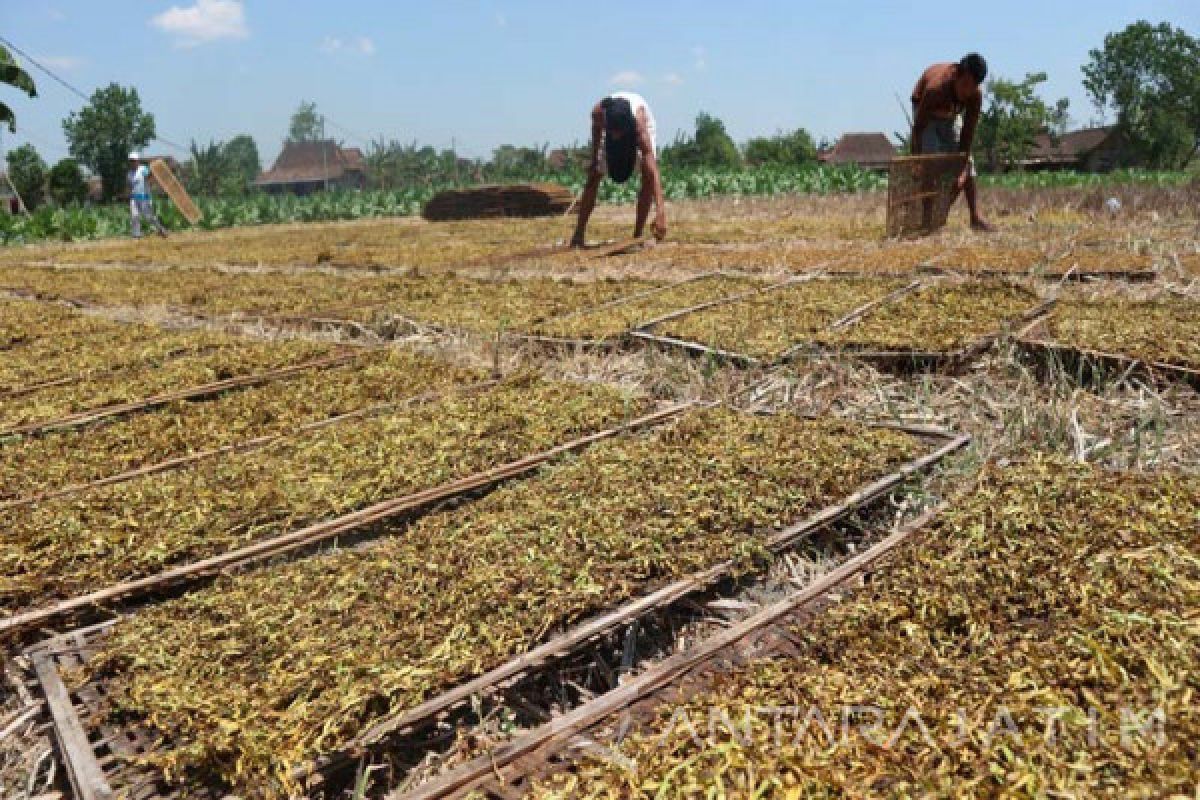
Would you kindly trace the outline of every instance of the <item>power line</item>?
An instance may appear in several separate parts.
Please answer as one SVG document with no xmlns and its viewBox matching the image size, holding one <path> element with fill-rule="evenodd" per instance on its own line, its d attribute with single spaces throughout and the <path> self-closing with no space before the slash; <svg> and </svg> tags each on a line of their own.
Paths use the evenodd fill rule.
<svg viewBox="0 0 1200 800">
<path fill-rule="evenodd" d="M 152 139 L 167 145 L 182 153 L 189 153 L 190 151 L 184 147 L 160 136 L 156 136 Z"/>
<path fill-rule="evenodd" d="M 73 85 L 39 62 L 5 37 L 0 34 L 0 42 L 23 57 L 39 70 L 86 102 L 90 102 L 90 97 Z M 187 149 L 178 144 L 160 136 L 156 136 L 152 139 L 174 148 L 180 152 L 187 153 Z"/>
<path fill-rule="evenodd" d="M 323 115 L 323 119 L 330 125 L 349 137 L 360 142 L 360 144 L 366 145 L 370 145 L 370 140 L 352 130 L 348 129 Z"/>
<path fill-rule="evenodd" d="M 70 91 L 85 101 L 89 100 L 88 96 L 68 82 L 43 65 L 3 36 L 0 36 L 0 41 L 26 59 L 38 69 L 47 75 Z"/>
</svg>

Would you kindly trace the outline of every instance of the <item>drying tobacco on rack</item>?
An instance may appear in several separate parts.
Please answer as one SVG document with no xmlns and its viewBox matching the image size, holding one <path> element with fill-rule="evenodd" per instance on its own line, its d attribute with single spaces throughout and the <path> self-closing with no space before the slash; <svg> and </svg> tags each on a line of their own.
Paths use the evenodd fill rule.
<svg viewBox="0 0 1200 800">
<path fill-rule="evenodd" d="M 448 395 L 438 401 L 286 439 L 264 449 L 201 462 L 189 468 L 154 475 L 0 513 L 0 610 L 12 611 L 99 589 L 118 581 L 152 574 L 168 566 L 214 555 L 388 499 L 442 484 L 621 422 L 643 405 L 616 390 L 545 382 L 519 375 L 490 391 Z"/>
<path fill-rule="evenodd" d="M 1135 300 L 1123 297 L 1107 297 L 1092 299 L 1074 296 L 1060 301 L 1049 318 L 1049 330 L 1053 341 L 1086 349 L 1126 356 L 1146 361 L 1159 362 L 1194 368 L 1200 367 L 1200 316 L 1195 299 L 1167 296 L 1146 300 Z"/>
<path fill-rule="evenodd" d="M 1027 273 L 1044 261 L 1044 256 L 1036 250 L 1028 249 L 1011 249 L 989 246 L 960 247 L 940 252 L 929 261 L 930 266 L 957 272 L 984 272 Z"/>
<path fill-rule="evenodd" d="M 51 492 L 185 455 L 235 444 L 265 435 L 286 433 L 300 426 L 366 408 L 486 379 L 483 373 L 454 366 L 443 361 L 404 350 L 363 353 L 351 363 L 333 368 L 308 370 L 284 379 L 217 396 L 204 402 L 180 401 L 144 414 L 121 418 L 102 426 L 65 430 L 10 442 L 0 449 L 0 502 Z"/>
<path fill-rule="evenodd" d="M 878 248 L 864 249 L 850 253 L 829 267 L 830 271 L 837 273 L 843 272 L 850 273 L 897 275 L 911 274 L 943 252 L 943 248 L 932 244 L 898 244 L 890 243 Z"/>
<path fill-rule="evenodd" d="M 170 742 L 149 758 L 173 778 L 221 783 L 246 796 L 275 797 L 288 793 L 291 768 L 346 745 L 374 719 L 413 706 L 443 689 L 519 655 L 564 625 L 702 569 L 732 559 L 735 573 L 749 569 L 761 557 L 766 533 L 837 501 L 857 485 L 882 476 L 923 449 L 907 434 L 836 420 L 811 421 L 790 416 L 758 417 L 725 410 L 698 411 L 662 429 L 603 442 L 529 480 L 506 486 L 457 510 L 431 515 L 364 548 L 327 554 L 222 581 L 211 588 L 139 613 L 120 625 L 88 668 L 91 678 L 104 680 L 117 718 L 140 720 L 163 733 Z"/>
<path fill-rule="evenodd" d="M 0 392 L 15 392 L 26 391 L 44 382 L 102 376 L 141 366 L 161 364 L 176 358 L 206 352 L 233 341 L 230 337 L 204 332 L 173 332 L 146 325 L 128 325 L 111 323 L 108 327 L 82 332 L 63 331 L 62 335 L 45 336 L 0 352 Z"/>
<path fill-rule="evenodd" d="M 89 316 L 63 306 L 28 300 L 0 299 L 0 353 L 14 347 L 23 346 L 50 337 L 66 337 L 86 334 L 118 327 L 117 323 L 110 322 L 97 317 Z"/>
<path fill-rule="evenodd" d="M 396 292 L 385 298 L 384 310 L 417 320 L 445 327 L 485 333 L 512 330 L 528 332 L 545 319 L 594 306 L 657 286 L 651 282 L 603 280 L 588 282 L 576 282 L 551 278 L 516 279 L 497 281 L 473 280 L 453 276 L 412 277 L 402 292 Z"/>
<path fill-rule="evenodd" d="M 858 322 L 833 331 L 820 332 L 814 338 L 819 344 L 873 351 L 942 352 L 958 350 L 984 337 L 995 335 L 1038 305 L 1038 295 L 1024 289 L 999 283 L 932 284 L 903 295 L 870 311 Z"/>
<path fill-rule="evenodd" d="M 1131 273 L 1153 273 L 1155 268 L 1154 259 L 1149 255 L 1117 250 L 1075 250 L 1057 258 L 1046 265 L 1047 271 L 1053 274 L 1081 274 L 1097 276 L 1111 275 L 1117 277 Z"/>
<path fill-rule="evenodd" d="M 1196 701 L 1200 640 L 1195 611 L 1200 605 L 1200 478 L 1178 474 L 1106 473 L 1073 463 L 1041 460 L 1006 469 L 990 468 L 974 493 L 956 503 L 850 599 L 793 629 L 800 642 L 795 658 L 756 662 L 718 677 L 709 688 L 661 708 L 647 727 L 614 747 L 635 766 L 623 770 L 615 759 L 589 759 L 575 771 L 546 780 L 531 793 L 540 799 L 698 797 L 719 786 L 727 797 L 819 798 L 832 797 L 1185 797 L 1195 791 L 1200 714 Z"/>
<path fill-rule="evenodd" d="M 48 422 L 77 411 L 96 409 L 113 404 L 139 400 L 162 393 L 298 364 L 332 354 L 335 348 L 328 344 L 293 340 L 268 342 L 243 340 L 206 333 L 167 334 L 136 347 L 136 363 L 119 370 L 89 370 L 89 358 L 103 366 L 111 356 L 103 351 L 92 352 L 86 347 L 75 353 L 76 370 L 82 370 L 83 378 L 60 386 L 52 386 L 6 401 L 0 411 L 0 429 L 28 423 Z"/>
<path fill-rule="evenodd" d="M 904 285 L 900 282 L 875 279 L 830 278 L 802 281 L 670 320 L 654 328 L 651 332 L 765 360 L 773 360 L 794 345 L 810 339 L 818 332 L 862 305 L 875 301 Z"/>
<path fill-rule="evenodd" d="M 622 255 L 616 255 L 605 258 L 603 264 L 606 269 L 622 269 L 633 272 L 669 268 L 679 272 L 696 274 L 719 271 L 740 271 L 749 273 L 803 271 L 818 269 L 834 263 L 853 252 L 847 248 L 819 246 L 788 242 L 762 242 L 735 244 L 692 244 L 669 241 L 657 246 Z M 576 265 L 582 269 L 595 267 L 597 263 L 585 253 L 577 256 L 556 256 L 550 259 L 541 259 L 534 263 L 550 266 Z"/>
<path fill-rule="evenodd" d="M 382 314 L 393 314 L 426 323 L 487 333 L 505 330 L 529 330 L 543 319 L 590 307 L 657 286 L 654 282 L 603 280 L 578 282 L 546 277 L 523 280 L 488 280 L 443 273 L 376 276 L 357 275 L 233 273 L 202 269 L 147 270 L 32 269 L 0 271 L 0 283 L 10 283 L 63 298 L 83 299 L 103 306 L 169 307 L 211 314 L 277 314 L 331 316 L 369 322 Z"/>
<path fill-rule="evenodd" d="M 391 220 L 344 224 L 249 227 L 218 232 L 209 231 L 200 236 L 180 235 L 165 240 L 96 242 L 66 247 L 44 246 L 32 253 L 13 248 L 11 255 L 0 250 L 0 262 L 18 263 L 30 261 L 32 256 L 60 264 L 108 264 L 192 266 L 231 265 L 255 267 L 318 266 L 375 269 L 454 266 L 533 247 L 563 235 L 559 219 L 550 219 L 480 220 L 429 225 L 415 221 Z"/>
<path fill-rule="evenodd" d="M 683 282 L 675 286 L 659 290 L 654 290 L 618 303 L 549 320 L 535 328 L 535 332 L 542 335 L 573 339 L 607 339 L 615 337 L 641 324 L 671 312 L 762 287 L 762 283 L 745 277 L 717 275 Z"/>
</svg>

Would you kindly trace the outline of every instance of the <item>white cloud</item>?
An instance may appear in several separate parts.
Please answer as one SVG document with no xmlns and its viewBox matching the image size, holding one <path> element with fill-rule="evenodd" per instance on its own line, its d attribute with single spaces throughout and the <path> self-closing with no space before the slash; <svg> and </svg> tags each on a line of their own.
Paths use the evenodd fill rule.
<svg viewBox="0 0 1200 800">
<path fill-rule="evenodd" d="M 641 73 L 634 70 L 623 70 L 612 75 L 609 79 L 609 84 L 617 86 L 632 86 L 640 84 L 644 82 L 644 78 Z"/>
<path fill-rule="evenodd" d="M 495 15 L 495 23 L 498 27 L 503 28 L 507 28 L 508 22 L 506 15 L 498 11 Z"/>
<path fill-rule="evenodd" d="M 701 46 L 696 46 L 692 47 L 693 64 L 695 71 L 704 71 L 707 67 L 707 51 L 705 47 Z"/>
<path fill-rule="evenodd" d="M 664 75 L 662 79 L 664 83 L 670 86 L 678 86 L 684 84 L 684 79 L 678 72 L 670 72 Z"/>
<path fill-rule="evenodd" d="M 318 46 L 318 50 L 324 53 L 331 54 L 342 52 L 356 53 L 365 56 L 372 56 L 376 51 L 376 46 L 371 38 L 364 36 L 360 36 L 350 40 L 345 40 L 339 37 L 326 36 Z"/>
<path fill-rule="evenodd" d="M 44 65 L 62 71 L 69 71 L 75 69 L 83 64 L 83 59 L 70 56 L 43 56 L 38 58 L 38 61 Z"/>
<path fill-rule="evenodd" d="M 47 11 L 47 15 L 51 21 L 58 22 L 64 21 L 66 17 L 65 13 L 56 8 L 49 8 Z"/>
<path fill-rule="evenodd" d="M 195 5 L 188 7 L 174 6 L 152 18 L 149 23 L 175 38 L 177 46 L 188 47 L 224 39 L 243 39 L 249 35 L 245 20 L 244 7 L 241 0 L 197 0 Z"/>
</svg>

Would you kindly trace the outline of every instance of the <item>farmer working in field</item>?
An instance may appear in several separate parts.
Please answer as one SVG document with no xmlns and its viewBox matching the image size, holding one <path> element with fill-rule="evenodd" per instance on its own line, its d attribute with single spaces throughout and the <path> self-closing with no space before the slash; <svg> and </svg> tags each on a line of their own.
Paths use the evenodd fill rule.
<svg viewBox="0 0 1200 800">
<path fill-rule="evenodd" d="M 141 239 L 141 221 L 143 217 L 155 228 L 160 236 L 165 238 L 167 234 L 165 229 L 155 214 L 147 184 L 151 176 L 149 168 L 141 162 L 138 152 L 131 152 L 129 156 L 129 170 L 127 177 L 130 195 L 130 201 L 132 236 L 136 239 Z"/>
<path fill-rule="evenodd" d="M 974 163 L 970 155 L 982 105 L 981 87 L 987 75 L 987 64 L 978 53 L 970 53 L 957 63 L 941 63 L 930 66 L 921 76 L 912 92 L 913 120 L 911 146 L 912 154 L 967 153 L 968 160 L 957 180 L 956 191 L 965 193 L 972 227 L 983 232 L 995 230 L 979 215 Z M 961 134 L 956 127 L 960 113 L 962 117 Z"/>
<path fill-rule="evenodd" d="M 640 158 L 641 170 L 641 183 L 637 206 L 634 237 L 642 237 L 652 202 L 656 208 L 654 235 L 660 240 L 667 235 L 667 223 L 660 172 L 656 155 L 656 124 L 652 113 L 644 98 L 632 92 L 617 92 L 601 100 L 592 110 L 591 157 L 587 184 L 581 197 L 577 226 L 571 243 L 573 247 L 583 247 L 585 240 L 586 228 L 594 208 L 599 187 L 605 174 L 620 184 L 628 180 Z"/>
</svg>

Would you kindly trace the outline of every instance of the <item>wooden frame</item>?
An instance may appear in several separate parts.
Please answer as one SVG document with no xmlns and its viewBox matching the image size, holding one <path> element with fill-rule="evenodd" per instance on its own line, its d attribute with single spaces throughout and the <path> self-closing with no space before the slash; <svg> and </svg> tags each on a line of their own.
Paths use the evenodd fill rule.
<svg viewBox="0 0 1200 800">
<path fill-rule="evenodd" d="M 617 334 L 600 338 L 581 338 L 575 339 L 528 333 L 510 333 L 505 336 L 514 341 L 552 347 L 588 348 L 595 349 L 615 349 L 632 342 L 631 333 L 664 319 L 673 318 L 692 309 L 682 309 L 669 312 L 665 315 L 638 323 Z M 721 277 L 744 277 L 752 280 L 753 276 L 730 271 L 717 270 L 702 273 L 668 284 L 647 289 L 614 299 L 595 306 L 568 312 L 545 320 L 541 325 L 620 307 L 628 303 L 659 294 L 681 286 Z M 728 298 L 722 297 L 691 308 L 705 307 L 723 302 Z M 753 292 L 735 294 L 739 296 Z"/>
<path fill-rule="evenodd" d="M 1160 385 L 1174 381 L 1185 383 L 1200 392 L 1200 369 L 1160 361 L 1147 361 L 1123 354 L 1107 352 L 1057 342 L 1048 338 L 1047 316 L 1032 320 L 1015 335 L 1017 347 L 1043 368 L 1054 362 L 1075 373 L 1082 383 L 1095 383 L 1110 375 L 1135 374 Z"/>
<path fill-rule="evenodd" d="M 828 276 L 823 273 L 808 273 L 757 291 L 746 293 L 671 314 L 653 321 L 632 332 L 633 337 L 670 349 L 682 350 L 690 355 L 713 358 L 741 367 L 768 368 L 786 363 L 805 353 L 815 353 L 812 341 L 802 341 L 791 345 L 774 358 L 766 360 L 743 353 L 728 351 L 693 341 L 680 339 L 650 332 L 653 328 L 663 322 L 691 313 L 713 307 L 733 303 L 749 297 L 779 290 L 801 283 L 817 280 L 838 280 L 848 276 Z M 913 281 L 881 297 L 860 305 L 827 326 L 822 330 L 836 330 L 852 323 L 882 304 L 891 302 L 921 286 L 920 281 Z"/>
<path fill-rule="evenodd" d="M 325 775 L 354 763 L 364 753 L 385 749 L 392 741 L 468 704 L 473 696 L 491 693 L 527 674 L 574 652 L 578 647 L 652 611 L 666 607 L 727 577 L 734 562 L 726 561 L 638 597 L 613 610 L 584 621 L 552 639 L 471 680 L 459 684 L 413 708 L 378 720 L 346 747 L 294 771 L 293 778 L 312 786 L 322 783 Z M 924 426 L 883 425 L 879 427 L 911 431 L 913 435 L 938 444 L 932 451 L 859 488 L 842 500 L 771 536 L 768 546 L 777 552 L 841 519 L 862 506 L 887 494 L 917 473 L 927 470 L 947 455 L 965 446 L 971 437 Z M 115 785 L 120 789 L 128 788 L 130 780 L 138 781 L 143 788 L 155 784 L 153 775 L 119 761 L 106 773 L 104 758 L 91 747 L 85 751 L 76 748 L 62 752 L 71 772 L 91 780 L 93 792 Z M 103 724 L 103 707 L 90 697 L 102 696 L 103 686 L 91 685 L 77 692 L 77 702 L 65 702 L 60 693 L 53 702 L 56 727 L 69 733 L 84 718 Z M 44 641 L 29 651 L 33 658 L 73 659 L 78 662 L 113 623 Z M 101 744 L 112 740 L 144 742 L 143 749 L 155 747 L 153 737 L 137 730 L 102 731 Z M 38 677 L 47 696 L 56 693 L 55 676 L 43 669 L 45 681 Z M 129 796 L 138 800 L 164 797 L 156 787 Z M 663 418 L 678 413 L 689 406 L 679 406 L 653 416 Z"/>
<path fill-rule="evenodd" d="M 308 549 L 334 538 L 355 532 L 380 521 L 427 508 L 434 504 L 459 497 L 530 472 L 561 455 L 583 449 L 599 441 L 656 424 L 679 414 L 692 405 L 684 403 L 648 414 L 622 425 L 579 438 L 538 453 L 434 487 L 383 501 L 336 518 L 311 525 L 211 557 L 173 567 L 158 573 L 59 601 L 45 607 L 25 610 L 0 620 L 0 639 L 101 609 L 108 612 L 150 595 L 179 590 L 210 582 L 221 574 L 284 555 Z"/>
<path fill-rule="evenodd" d="M 112 417 L 155 408 L 180 400 L 194 400 L 218 394 L 233 389 L 252 387 L 312 369 L 323 369 L 347 363 L 357 357 L 359 353 L 341 353 L 290 366 L 167 392 L 138 400 L 77 412 L 52 420 L 28 423 L 0 430 L 0 439 L 15 436 L 30 436 L 64 428 L 79 427 Z"/>
<path fill-rule="evenodd" d="M 117 484 L 145 476 L 171 471 L 219 456 L 246 452 L 265 447 L 278 441 L 316 431 L 345 422 L 385 413 L 407 406 L 432 401 L 441 396 L 442 392 L 430 392 L 393 402 L 378 404 L 299 425 L 292 429 L 250 438 L 236 443 L 175 457 L 80 484 L 75 484 L 50 491 L 0 502 L 0 511 L 43 502 L 106 486 Z M 458 392 L 476 391 L 496 385 L 494 380 L 461 387 Z"/>
<path fill-rule="evenodd" d="M 968 153 L 953 153 L 906 156 L 894 158 L 889 164 L 886 227 L 886 237 L 893 238 L 928 234 L 944 226 L 949 211 L 958 195 L 952 184 L 968 162 Z"/>
<path fill-rule="evenodd" d="M 812 355 L 844 356 L 868 363 L 879 369 L 903 372 L 936 371 L 954 374 L 964 369 L 990 349 L 1008 330 L 1044 316 L 1054 305 L 1056 301 L 1048 300 L 1040 303 L 996 331 L 983 335 L 955 350 L 944 351 L 892 350 L 872 350 L 867 346 L 850 344 L 838 346 L 817 346 Z"/>
<path fill-rule="evenodd" d="M 934 275 L 947 275 L 951 274 L 983 278 L 1019 278 L 1024 277 L 1058 281 L 1076 281 L 1121 280 L 1131 282 L 1146 282 L 1156 280 L 1157 272 L 1150 270 L 1104 271 L 1091 270 L 1077 271 L 1073 270 L 1059 271 L 1051 271 L 1056 260 L 1044 260 L 1034 264 L 1024 271 L 989 269 L 969 269 L 929 262 L 919 265 L 918 269 L 920 273 Z"/>
<path fill-rule="evenodd" d="M 597 730 L 619 712 L 634 710 L 647 715 L 685 680 L 694 685 L 704 683 L 715 674 L 727 671 L 751 659 L 764 657 L 790 648 L 786 632 L 779 630 L 791 619 L 805 612 L 813 613 L 826 601 L 826 596 L 875 567 L 927 525 L 944 507 L 939 505 L 881 541 L 812 582 L 794 596 L 770 606 L 707 640 L 654 666 L 616 688 L 411 791 L 393 791 L 386 800 L 433 800 L 446 797 L 458 797 L 474 790 L 489 798 L 505 798 L 532 779 L 569 767 L 569 751 L 574 743 L 585 749 L 594 741 L 607 738 Z M 598 733 L 581 741 L 585 732 Z"/>
</svg>

